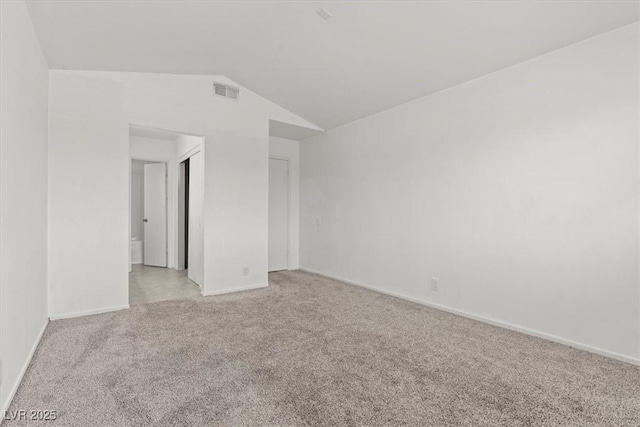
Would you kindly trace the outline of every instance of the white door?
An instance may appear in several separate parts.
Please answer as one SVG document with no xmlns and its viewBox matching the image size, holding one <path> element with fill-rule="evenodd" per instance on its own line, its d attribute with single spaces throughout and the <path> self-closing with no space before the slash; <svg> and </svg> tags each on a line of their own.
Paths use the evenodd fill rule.
<svg viewBox="0 0 640 427">
<path fill-rule="evenodd" d="M 289 164 L 288 160 L 274 159 L 269 159 L 269 203 L 268 258 L 268 271 L 276 271 L 288 269 L 288 253 L 289 249 L 288 245 L 289 199 Z"/>
<path fill-rule="evenodd" d="M 204 160 L 201 150 L 189 158 L 189 207 L 188 230 L 188 278 L 202 287 L 204 280 L 204 247 L 203 224 L 204 180 Z"/>
<path fill-rule="evenodd" d="M 144 217 L 143 221 L 144 227 L 144 264 L 152 266 L 167 267 L 167 207 L 166 178 L 166 163 L 153 163 L 144 165 Z"/>
</svg>

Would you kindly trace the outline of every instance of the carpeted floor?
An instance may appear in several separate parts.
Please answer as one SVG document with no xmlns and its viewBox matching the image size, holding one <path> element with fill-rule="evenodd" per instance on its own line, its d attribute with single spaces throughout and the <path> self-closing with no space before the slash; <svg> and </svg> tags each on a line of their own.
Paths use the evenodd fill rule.
<svg viewBox="0 0 640 427">
<path fill-rule="evenodd" d="M 114 426 L 141 425 L 175 426 L 358 425 L 480 426 L 640 426 L 640 368 L 550 342 L 492 326 L 303 272 L 283 272 L 270 275 L 270 288 L 221 296 L 134 306 L 128 311 L 51 322 L 10 410 L 57 410 L 56 422 L 31 422 L 35 425 Z M 6 426 L 21 425 L 17 422 L 6 422 Z"/>
</svg>

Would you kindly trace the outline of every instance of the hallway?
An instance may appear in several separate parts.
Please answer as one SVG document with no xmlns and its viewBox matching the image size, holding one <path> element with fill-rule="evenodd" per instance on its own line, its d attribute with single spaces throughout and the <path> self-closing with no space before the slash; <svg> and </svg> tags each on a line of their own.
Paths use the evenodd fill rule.
<svg viewBox="0 0 640 427">
<path fill-rule="evenodd" d="M 177 270 L 166 268 L 152 267 L 139 264 L 135 264 L 129 276 L 129 301 L 130 305 L 136 305 L 156 302 L 168 300 L 183 299 L 200 296 L 200 290 L 197 284 L 188 279 L 186 270 Z"/>
</svg>

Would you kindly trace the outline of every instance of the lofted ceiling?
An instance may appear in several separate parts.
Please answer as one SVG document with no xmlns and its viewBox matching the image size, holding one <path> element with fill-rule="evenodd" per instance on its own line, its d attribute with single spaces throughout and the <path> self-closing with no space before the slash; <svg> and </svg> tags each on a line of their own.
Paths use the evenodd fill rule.
<svg viewBox="0 0 640 427">
<path fill-rule="evenodd" d="M 635 1 L 251 1 L 57 1 L 31 0 L 28 4 L 34 25 L 51 68 L 193 74 L 222 74 L 283 107 L 326 129 L 334 127 L 579 41 L 637 21 L 639 17 L 639 3 Z M 334 16 L 328 21 L 323 20 L 315 11 L 322 6 Z"/>
</svg>

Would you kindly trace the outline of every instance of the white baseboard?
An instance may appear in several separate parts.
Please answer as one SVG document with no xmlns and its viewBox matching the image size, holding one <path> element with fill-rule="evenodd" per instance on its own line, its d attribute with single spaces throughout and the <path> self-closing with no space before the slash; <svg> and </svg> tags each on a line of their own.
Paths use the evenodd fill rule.
<svg viewBox="0 0 640 427">
<path fill-rule="evenodd" d="M 640 366 L 640 359 L 584 344 L 573 341 L 542 332 L 515 325 L 505 322 L 485 317 L 413 297 L 408 296 L 395 292 L 382 289 L 354 281 L 334 276 L 310 269 L 301 267 L 300 270 L 332 279 L 395 297 L 468 318 L 496 326 L 515 331 L 579 349 L 628 363 Z"/>
<path fill-rule="evenodd" d="M 228 288 L 216 290 L 208 292 L 202 292 L 202 296 L 212 296 L 244 291 L 265 288 L 269 286 L 267 282 L 267 284 L 263 284 L 253 285 L 237 288 Z"/>
<path fill-rule="evenodd" d="M 4 415 L 9 408 L 14 397 L 19 387 L 31 361 L 36 351 L 44 333 L 49 322 L 47 319 L 42 327 L 31 349 L 27 358 L 24 363 L 16 380 L 7 398 L 6 402 L 3 402 L 2 407 L 0 411 L 0 425 L 4 419 Z"/>
<path fill-rule="evenodd" d="M 80 312 L 66 313 L 54 315 L 50 315 L 49 318 L 51 320 L 57 320 L 71 318 L 100 314 L 117 311 L 128 309 L 131 307 L 127 303 L 126 305 L 110 307 L 102 308 L 101 309 L 89 310 Z"/>
</svg>

